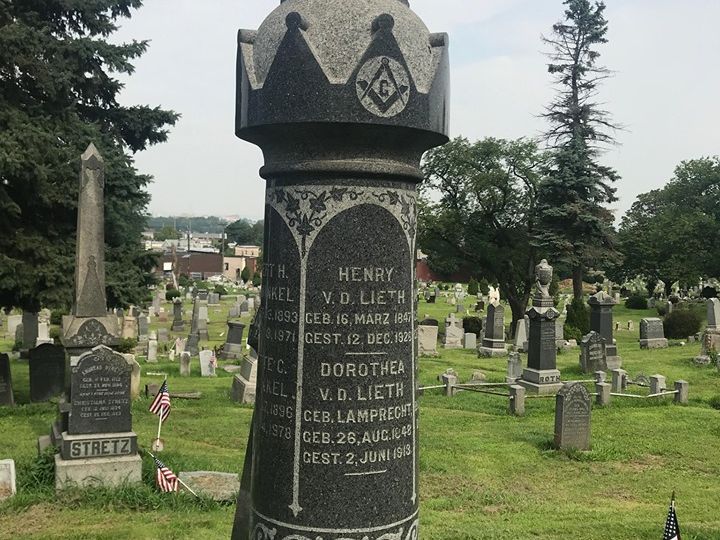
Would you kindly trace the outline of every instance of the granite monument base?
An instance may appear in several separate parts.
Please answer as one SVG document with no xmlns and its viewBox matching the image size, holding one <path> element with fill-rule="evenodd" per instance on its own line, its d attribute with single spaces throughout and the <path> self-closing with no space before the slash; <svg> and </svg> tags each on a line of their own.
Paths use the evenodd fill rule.
<svg viewBox="0 0 720 540">
<path fill-rule="evenodd" d="M 669 347 L 667 338 L 656 338 L 654 339 L 640 339 L 640 349 L 664 349 Z"/>
<path fill-rule="evenodd" d="M 115 457 L 66 460 L 59 454 L 55 455 L 55 485 L 57 491 L 75 487 L 118 487 L 128 484 L 137 484 L 142 482 L 142 459 L 139 455 Z"/>
<path fill-rule="evenodd" d="M 516 382 L 525 388 L 528 393 L 535 395 L 549 395 L 556 394 L 562 388 L 563 384 L 560 380 L 560 370 L 538 370 L 530 368 L 524 368 L 522 378 Z"/>
<path fill-rule="evenodd" d="M 504 341 L 498 340 L 483 339 L 482 344 L 478 349 L 478 356 L 487 358 L 496 357 L 506 357 L 508 354 L 508 350 Z"/>
<path fill-rule="evenodd" d="M 132 456 L 137 454 L 137 436 L 134 432 L 99 434 L 71 435 L 64 431 L 55 444 L 60 448 L 61 459 L 68 460 L 106 458 L 125 456 Z"/>
<path fill-rule="evenodd" d="M 231 360 L 238 360 L 242 359 L 244 355 L 244 351 L 245 347 L 241 344 L 229 343 L 226 342 L 223 346 L 223 349 L 220 355 L 220 359 Z"/>
</svg>

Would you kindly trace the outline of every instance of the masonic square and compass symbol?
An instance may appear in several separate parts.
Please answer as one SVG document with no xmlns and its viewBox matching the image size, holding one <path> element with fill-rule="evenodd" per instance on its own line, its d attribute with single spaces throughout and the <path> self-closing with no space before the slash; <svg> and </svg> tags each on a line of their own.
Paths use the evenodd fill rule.
<svg viewBox="0 0 720 540">
<path fill-rule="evenodd" d="M 409 75 L 405 67 L 395 60 L 387 57 L 375 57 L 365 63 L 358 73 L 356 87 L 359 99 L 365 108 L 374 115 L 387 118 L 395 116 L 404 110 L 408 103 L 410 87 L 409 82 Z"/>
</svg>

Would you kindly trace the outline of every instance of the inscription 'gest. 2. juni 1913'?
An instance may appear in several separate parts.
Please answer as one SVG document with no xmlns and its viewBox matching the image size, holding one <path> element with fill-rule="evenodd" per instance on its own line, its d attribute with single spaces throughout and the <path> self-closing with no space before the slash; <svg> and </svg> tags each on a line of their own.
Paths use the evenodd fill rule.
<svg viewBox="0 0 720 540">
<path fill-rule="evenodd" d="M 256 467 L 270 468 L 279 481 L 253 485 L 255 532 L 259 538 L 301 538 L 297 532 L 337 534 L 350 539 L 352 534 L 374 539 L 414 538 L 416 534 L 417 473 L 416 446 L 414 256 L 416 205 L 414 186 L 380 188 L 376 185 L 365 187 L 320 186 L 306 187 L 268 187 L 266 220 L 273 239 L 265 253 L 263 318 L 260 342 L 259 406 L 254 457 Z M 386 527 L 374 528 L 371 538 L 361 528 L 362 522 L 379 509 L 371 496 L 385 477 L 404 480 L 397 483 L 397 511 Z M 341 523 L 358 522 L 358 529 L 333 529 L 333 516 Z M 292 485 L 292 492 L 283 495 L 274 491 L 276 485 Z M 304 487 L 334 495 L 319 499 Z M 358 509 L 358 493 L 363 493 L 367 508 Z"/>
</svg>

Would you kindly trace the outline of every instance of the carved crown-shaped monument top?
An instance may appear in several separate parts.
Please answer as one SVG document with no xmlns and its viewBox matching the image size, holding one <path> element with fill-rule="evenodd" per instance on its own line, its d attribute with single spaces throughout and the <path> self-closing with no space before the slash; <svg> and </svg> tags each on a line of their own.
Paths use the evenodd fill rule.
<svg viewBox="0 0 720 540">
<path fill-rule="evenodd" d="M 257 31 L 239 30 L 236 132 L 240 138 L 265 146 L 273 127 L 286 130 L 288 124 L 300 125 L 310 123 L 325 125 L 356 124 L 394 126 L 422 130 L 425 137 L 406 137 L 409 143 L 421 151 L 447 141 L 449 88 L 448 38 L 446 34 L 432 34 L 404 0 L 285 0 L 270 14 Z"/>
</svg>

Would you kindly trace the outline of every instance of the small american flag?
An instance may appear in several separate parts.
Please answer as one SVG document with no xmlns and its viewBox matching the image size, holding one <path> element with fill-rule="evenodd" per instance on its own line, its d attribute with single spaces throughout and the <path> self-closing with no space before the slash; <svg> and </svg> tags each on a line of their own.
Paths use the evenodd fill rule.
<svg viewBox="0 0 720 540">
<path fill-rule="evenodd" d="M 663 540 L 681 540 L 680 530 L 678 521 L 675 509 L 675 499 L 673 493 L 673 497 L 670 506 L 666 522 L 663 536 Z"/>
<path fill-rule="evenodd" d="M 166 379 L 160 388 L 149 409 L 153 414 L 160 416 L 162 423 L 166 420 L 170 412 L 170 396 Z"/>
<path fill-rule="evenodd" d="M 154 458 L 157 469 L 156 474 L 156 479 L 158 487 L 164 492 L 174 492 L 178 491 L 178 486 L 179 482 L 176 476 L 166 465 L 156 458 Z"/>
</svg>

